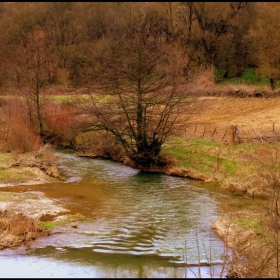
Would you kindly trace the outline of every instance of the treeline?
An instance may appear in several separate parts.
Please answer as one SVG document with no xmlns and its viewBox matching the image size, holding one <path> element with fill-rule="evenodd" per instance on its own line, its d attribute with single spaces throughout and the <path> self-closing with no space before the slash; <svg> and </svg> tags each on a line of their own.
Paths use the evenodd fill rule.
<svg viewBox="0 0 280 280">
<path fill-rule="evenodd" d="M 224 78 L 240 76 L 246 67 L 255 68 L 258 74 L 258 79 L 277 76 L 280 68 L 280 46 L 279 21 L 280 3 L 250 2 L 144 2 L 137 3 L 122 2 L 1 2 L 0 7 L 0 29 L 1 33 L 0 48 L 0 83 L 1 87 L 14 85 L 20 88 L 25 86 L 42 87 L 55 84 L 77 87 L 84 86 L 94 82 L 93 70 L 96 65 L 92 58 L 96 53 L 100 53 L 100 60 L 106 59 L 106 53 L 99 50 L 111 39 L 116 40 L 135 35 L 138 29 L 148 37 L 155 38 L 169 48 L 179 49 L 184 57 L 184 66 L 181 73 L 187 78 L 191 74 L 202 68 L 212 66 L 220 70 Z M 33 84 L 34 76 L 38 82 Z"/>
</svg>

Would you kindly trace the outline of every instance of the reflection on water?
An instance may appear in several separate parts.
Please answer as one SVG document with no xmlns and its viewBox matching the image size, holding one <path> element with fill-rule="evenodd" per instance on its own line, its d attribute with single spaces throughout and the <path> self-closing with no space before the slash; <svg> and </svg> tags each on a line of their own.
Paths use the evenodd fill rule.
<svg viewBox="0 0 280 280">
<path fill-rule="evenodd" d="M 121 255 L 111 256 L 104 255 L 93 256 L 90 250 L 86 248 L 82 250 L 69 249 L 69 254 L 73 257 L 70 259 L 62 256 L 64 252 L 49 250 L 46 255 L 26 256 L 20 256 L 19 258 L 11 257 L 6 257 L 0 254 L 1 260 L 1 278 L 49 278 L 53 277 L 58 278 L 130 278 L 180 278 L 189 277 L 193 278 L 198 276 L 198 270 L 195 266 L 192 270 L 187 270 L 183 267 L 169 266 L 166 263 L 147 258 L 140 259 L 132 256 L 128 262 L 126 258 L 122 260 Z M 201 275 L 205 277 L 209 278 L 208 267 L 201 267 Z M 221 271 L 221 267 L 217 266 L 214 270 Z M 87 263 L 84 261 L 88 255 Z M 76 259 L 72 258 L 76 255 Z"/>
<path fill-rule="evenodd" d="M 61 167 L 69 175 L 69 180 L 65 183 L 59 183 L 22 187 L 44 192 L 48 196 L 56 199 L 74 213 L 80 213 L 90 218 L 90 222 L 81 222 L 55 228 L 56 233 L 48 237 L 39 239 L 24 247 L 13 250 L 4 250 L 0 254 L 1 277 L 129 277 L 171 277 L 175 278 L 190 277 L 195 277 L 199 274 L 197 266 L 192 266 L 192 271 L 185 267 L 186 259 L 189 264 L 197 264 L 199 259 L 202 263 L 201 272 L 203 277 L 210 277 L 209 267 L 205 265 L 209 262 L 218 264 L 211 273 L 216 277 L 220 276 L 224 244 L 210 229 L 211 223 L 217 219 L 217 203 L 226 197 L 226 194 L 217 193 L 210 189 L 203 188 L 186 179 L 156 174 L 149 174 L 141 172 L 114 162 L 97 159 L 78 158 L 66 153 Z M 17 266 L 17 271 L 11 268 Z"/>
</svg>

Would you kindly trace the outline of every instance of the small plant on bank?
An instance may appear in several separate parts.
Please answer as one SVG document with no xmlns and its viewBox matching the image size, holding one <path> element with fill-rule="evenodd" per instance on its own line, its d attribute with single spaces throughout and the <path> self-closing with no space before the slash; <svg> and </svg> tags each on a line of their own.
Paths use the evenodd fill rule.
<svg viewBox="0 0 280 280">
<path fill-rule="evenodd" d="M 53 222 L 47 221 L 49 222 L 45 222 L 41 225 L 46 229 L 50 229 L 54 228 L 55 224 Z"/>
</svg>

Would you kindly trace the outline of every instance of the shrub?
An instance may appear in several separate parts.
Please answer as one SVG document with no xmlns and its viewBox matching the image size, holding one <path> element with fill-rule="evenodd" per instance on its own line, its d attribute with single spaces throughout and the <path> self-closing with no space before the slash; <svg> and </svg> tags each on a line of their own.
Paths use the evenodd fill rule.
<svg viewBox="0 0 280 280">
<path fill-rule="evenodd" d="M 12 124 L 11 125 L 11 129 L 6 142 L 9 151 L 15 151 L 21 153 L 23 153 L 35 151 L 39 149 L 41 142 L 41 140 L 39 136 L 34 134 L 32 130 L 27 126 L 14 120 Z"/>
<path fill-rule="evenodd" d="M 121 145 L 116 142 L 113 136 L 106 134 L 105 135 L 99 132 L 95 132 L 91 132 L 83 133 L 77 136 L 74 141 L 75 147 L 78 151 L 85 155 L 89 155 L 97 157 L 104 157 L 111 158 L 118 161 L 123 161 L 125 158 L 125 152 Z"/>
<path fill-rule="evenodd" d="M 1 238 L 0 243 L 0 249 L 7 248 L 19 245 L 23 242 L 36 239 L 37 237 L 48 234 L 44 230 L 38 221 L 30 218 L 22 213 L 16 214 L 6 210 L 4 211 L 0 211 L 0 234 Z"/>
<path fill-rule="evenodd" d="M 2 149 L 9 151 L 15 151 L 20 153 L 29 152 L 33 151 L 38 149 L 41 143 L 40 137 L 35 134 L 31 122 L 30 118 L 28 117 L 27 110 L 25 103 L 19 98 L 9 98 L 6 103 L 1 109 L 0 114 L 1 112 L 0 120 L 1 118 L 0 127 L 0 139 L 2 143 Z"/>
<path fill-rule="evenodd" d="M 50 140 L 56 144 L 63 146 L 71 146 L 75 135 L 73 112 L 74 111 L 72 107 L 66 103 L 60 104 L 49 103 L 49 104 L 45 106 L 44 113 L 46 128 L 45 134 L 47 139 Z"/>
</svg>

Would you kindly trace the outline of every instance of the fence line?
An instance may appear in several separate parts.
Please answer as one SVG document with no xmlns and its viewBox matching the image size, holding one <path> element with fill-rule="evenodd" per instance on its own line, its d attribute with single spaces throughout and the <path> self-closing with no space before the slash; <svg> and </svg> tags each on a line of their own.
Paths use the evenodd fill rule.
<svg viewBox="0 0 280 280">
<path fill-rule="evenodd" d="M 187 137 L 202 138 L 220 141 L 228 143 L 250 143 L 254 142 L 263 143 L 269 143 L 277 141 L 280 141 L 280 129 L 278 132 L 275 123 L 271 123 L 271 129 L 265 129 L 260 130 L 254 126 L 246 130 L 241 127 L 237 125 L 230 125 L 226 127 L 220 127 L 216 124 L 206 123 L 201 123 L 197 122 L 195 123 L 190 123 L 177 127 L 177 134 L 183 137 Z"/>
</svg>

